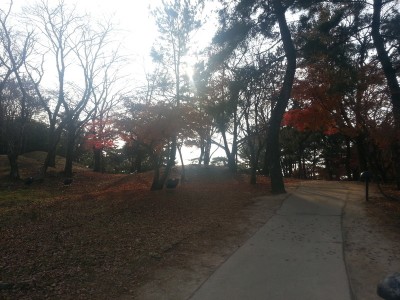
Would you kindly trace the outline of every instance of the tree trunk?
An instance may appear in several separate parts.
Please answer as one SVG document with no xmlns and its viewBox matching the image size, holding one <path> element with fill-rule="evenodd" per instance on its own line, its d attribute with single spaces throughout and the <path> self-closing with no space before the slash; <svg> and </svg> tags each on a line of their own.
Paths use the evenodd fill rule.
<svg viewBox="0 0 400 300">
<path fill-rule="evenodd" d="M 55 167 L 56 149 L 60 139 L 61 131 L 58 135 L 57 131 L 51 131 L 50 129 L 49 135 L 48 148 L 48 152 L 45 161 L 45 171 L 47 171 L 47 168 L 50 167 Z"/>
<path fill-rule="evenodd" d="M 198 160 L 198 165 L 201 165 L 203 162 L 205 151 L 205 140 L 201 138 L 200 147 L 200 154 Z"/>
<path fill-rule="evenodd" d="M 204 155 L 204 165 L 207 166 L 209 165 L 211 156 L 211 143 L 212 145 L 211 137 L 209 134 L 206 139 Z"/>
<path fill-rule="evenodd" d="M 18 157 L 21 152 L 22 144 L 25 122 L 21 120 L 21 123 L 17 122 L 11 125 L 15 130 L 12 131 L 11 136 L 5 137 L 8 139 L 7 144 L 7 156 L 9 161 L 10 169 L 10 177 L 12 180 L 16 180 L 20 179 L 19 169 L 18 162 Z"/>
<path fill-rule="evenodd" d="M 10 168 L 10 177 L 12 180 L 16 180 L 20 179 L 19 169 L 17 159 L 18 161 L 18 154 L 16 153 L 8 153 L 7 157 L 8 157 Z"/>
<path fill-rule="evenodd" d="M 152 181 L 151 191 L 160 190 L 162 189 L 162 185 L 160 188 L 159 180 L 160 176 L 160 172 L 159 167 L 155 167 L 154 170 L 153 183 Z"/>
<path fill-rule="evenodd" d="M 229 150 L 229 147 L 227 139 L 226 134 L 223 130 L 221 133 L 223 138 L 224 145 L 224 149 L 226 154 L 228 165 L 229 170 L 233 173 L 236 173 L 237 169 L 236 161 L 235 159 L 234 146 L 232 146 L 232 151 Z M 233 136 L 233 143 L 235 143 L 235 139 L 238 137 Z"/>
<path fill-rule="evenodd" d="M 271 185 L 272 193 L 275 194 L 286 193 L 283 178 L 280 162 L 280 152 L 279 135 L 282 118 L 285 111 L 291 94 L 296 68 L 296 51 L 294 46 L 289 28 L 286 21 L 285 11 L 280 0 L 273 0 L 273 7 L 279 24 L 280 32 L 287 61 L 286 69 L 282 86 L 275 106 L 271 114 L 270 125 L 267 141 L 269 152 L 269 167 L 271 178 Z"/>
<path fill-rule="evenodd" d="M 393 107 L 393 113 L 396 131 L 400 133 L 400 86 L 396 75 L 396 71 L 385 48 L 385 42 L 380 32 L 381 20 L 381 12 L 383 5 L 382 0 L 374 0 L 373 7 L 373 14 L 371 28 L 371 33 L 378 58 L 382 66 L 387 82 L 391 96 L 391 100 Z M 400 190 L 400 144 L 398 139 L 395 139 L 393 147 L 393 157 L 395 169 L 397 186 Z"/>
<path fill-rule="evenodd" d="M 164 182 L 163 182 L 161 186 L 160 181 L 160 177 L 161 155 L 154 154 L 153 157 L 153 167 L 154 171 L 153 180 L 150 190 L 153 191 L 160 190 L 163 188 Z"/>
<path fill-rule="evenodd" d="M 181 173 L 181 177 L 180 181 L 182 185 L 185 181 L 186 180 L 185 175 L 185 167 L 182 154 L 181 147 L 178 147 L 178 150 L 181 162 L 181 169 L 182 169 Z"/>
<path fill-rule="evenodd" d="M 361 172 L 367 171 L 369 169 L 368 156 L 366 152 L 367 146 L 365 142 L 366 141 L 366 137 L 364 134 L 360 134 L 355 138 L 355 142 L 357 150 L 359 163 L 359 167 Z"/>
<path fill-rule="evenodd" d="M 304 179 L 303 176 L 302 158 L 301 155 L 298 155 L 297 159 L 298 161 L 298 179 Z"/>
<path fill-rule="evenodd" d="M 167 162 L 167 164 L 164 171 L 160 177 L 159 175 L 158 189 L 163 189 L 163 188 L 168 177 L 172 168 L 175 164 L 176 155 L 177 149 L 177 136 L 173 137 L 171 145 Z"/>
<path fill-rule="evenodd" d="M 332 163 L 330 158 L 329 157 L 325 157 L 325 169 L 327 172 L 327 178 L 324 179 L 332 180 L 333 178 Z"/>
<path fill-rule="evenodd" d="M 43 176 L 46 174 L 48 167 L 55 167 L 55 161 L 57 149 L 57 146 L 60 140 L 61 136 L 62 129 L 61 126 L 56 130 L 52 130 L 50 129 L 49 135 L 47 155 L 46 156 L 43 167 L 41 171 L 41 176 Z"/>
<path fill-rule="evenodd" d="M 345 137 L 346 153 L 345 162 L 345 166 L 347 178 L 347 180 L 355 180 L 353 176 L 353 171 L 351 167 L 351 161 L 352 157 L 351 150 L 350 139 L 349 137 Z"/>
<path fill-rule="evenodd" d="M 71 130 L 68 134 L 67 140 L 66 159 L 64 170 L 64 176 L 68 178 L 71 178 L 73 174 L 73 160 L 75 141 L 75 131 L 76 130 L 72 129 Z"/>
<path fill-rule="evenodd" d="M 172 165 L 169 163 L 168 162 L 165 168 L 163 173 L 159 177 L 158 188 L 159 190 L 163 189 L 164 186 L 166 181 L 167 180 L 171 170 L 172 170 L 173 165 Z"/>
<path fill-rule="evenodd" d="M 101 172 L 102 168 L 101 169 L 102 153 L 102 149 L 93 148 L 93 156 L 94 162 L 93 171 L 96 172 Z"/>
<path fill-rule="evenodd" d="M 143 154 L 140 150 L 139 150 L 136 157 L 134 164 L 134 168 L 131 168 L 131 172 L 135 172 L 134 171 L 138 172 L 138 173 L 142 171 Z"/>
<path fill-rule="evenodd" d="M 250 184 L 255 185 L 257 182 L 257 165 L 253 162 L 251 167 L 251 171 Z"/>
<path fill-rule="evenodd" d="M 270 176 L 269 163 L 269 153 L 268 148 L 266 148 L 264 154 L 264 159 L 262 173 L 265 176 Z M 268 135 L 267 136 L 268 138 Z"/>
<path fill-rule="evenodd" d="M 256 184 L 257 182 L 257 178 L 256 173 L 257 175 L 258 161 L 258 156 L 256 152 L 254 143 L 250 140 L 248 140 L 248 144 L 247 142 L 250 152 L 250 165 L 251 173 L 250 180 L 250 184 Z"/>
</svg>

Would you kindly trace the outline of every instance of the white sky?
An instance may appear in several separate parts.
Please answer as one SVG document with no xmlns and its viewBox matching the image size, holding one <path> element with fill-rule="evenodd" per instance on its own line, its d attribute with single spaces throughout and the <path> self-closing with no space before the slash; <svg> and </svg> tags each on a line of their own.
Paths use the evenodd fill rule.
<svg viewBox="0 0 400 300">
<path fill-rule="evenodd" d="M 153 19 L 149 12 L 149 6 L 153 6 L 161 2 L 158 0 L 142 1 L 138 0 L 85 0 L 81 1 L 77 0 L 64 0 L 64 3 L 69 6 L 77 5 L 78 11 L 89 13 L 94 20 L 98 19 L 111 20 L 118 32 L 118 36 L 115 40 L 120 43 L 124 55 L 129 55 L 132 64 L 132 70 L 136 70 L 137 74 L 131 74 L 135 76 L 143 76 L 144 65 L 148 59 L 151 47 L 157 35 L 157 30 Z M 13 12 L 17 13 L 21 7 L 33 5 L 37 0 L 13 0 Z M 0 8 L 6 9 L 11 0 L 0 0 Z M 48 0 L 49 3 L 58 3 L 58 0 Z"/>
<path fill-rule="evenodd" d="M 83 11 L 90 14 L 93 19 L 111 19 L 113 23 L 118 30 L 118 36 L 115 40 L 121 43 L 121 47 L 124 55 L 128 55 L 131 62 L 129 65 L 130 75 L 135 82 L 141 82 L 145 71 L 149 71 L 148 66 L 151 60 L 149 56 L 150 50 L 157 37 L 157 30 L 154 19 L 150 14 L 150 9 L 160 4 L 162 0 L 78 0 L 63 0 L 66 5 L 75 5 Z M 207 46 L 210 42 L 216 27 L 214 19 L 216 18 L 210 17 L 211 9 L 216 5 L 211 3 L 205 11 L 203 20 L 204 24 L 202 30 L 196 33 L 194 42 L 201 47 Z M 34 4 L 37 0 L 13 0 L 13 12 L 17 12 L 23 6 L 28 6 Z M 0 0 L 0 8 L 6 9 L 11 0 Z M 46 0 L 50 3 L 58 3 L 58 0 Z"/>
</svg>

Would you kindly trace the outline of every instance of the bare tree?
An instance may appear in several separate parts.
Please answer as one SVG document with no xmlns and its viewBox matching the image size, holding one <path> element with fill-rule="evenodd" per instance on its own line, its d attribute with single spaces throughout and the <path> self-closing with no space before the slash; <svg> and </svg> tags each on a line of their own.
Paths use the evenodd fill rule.
<svg viewBox="0 0 400 300">
<path fill-rule="evenodd" d="M 127 94 L 125 86 L 118 84 L 123 77 L 118 73 L 118 69 L 112 68 L 114 64 L 118 65 L 125 60 L 116 54 L 110 57 L 110 61 L 104 66 L 102 79 L 93 88 L 90 106 L 93 110 L 86 112 L 86 116 L 90 116 L 89 125 L 89 133 L 92 138 L 91 146 L 93 151 L 94 166 L 93 170 L 99 173 L 102 169 L 103 153 L 106 148 L 114 145 L 113 141 L 117 135 L 116 131 L 113 126 L 114 120 L 120 104 Z"/>
<path fill-rule="evenodd" d="M 9 21 L 11 14 L 13 3 L 11 0 L 7 10 L 0 9 L 0 45 L 1 49 L 0 62 L 0 98 L 0 122 L 2 130 L 2 135 L 7 136 L 7 154 L 10 165 L 10 177 L 17 180 L 20 176 L 17 161 L 21 148 L 24 130 L 26 124 L 31 116 L 30 103 L 32 99 L 28 92 L 27 81 L 24 77 L 21 68 L 27 60 L 32 51 L 34 44 L 33 32 L 19 32 L 14 30 Z"/>
<path fill-rule="evenodd" d="M 109 73 L 110 68 L 119 62 L 119 57 L 116 51 L 107 52 L 110 41 L 110 36 L 113 30 L 111 23 L 106 23 L 105 25 L 99 24 L 98 28 L 94 29 L 88 26 L 82 27 L 81 35 L 83 36 L 83 40 L 77 46 L 74 51 L 79 61 L 79 66 L 85 83 L 81 89 L 79 94 L 74 97 L 77 101 L 70 100 L 65 107 L 67 122 L 67 130 L 68 134 L 67 143 L 66 163 L 64 171 L 66 177 L 72 176 L 72 170 L 73 152 L 77 138 L 83 126 L 96 114 L 98 118 L 100 112 L 102 113 L 101 117 L 104 121 L 107 111 L 110 112 L 110 105 L 113 103 L 106 103 L 110 100 L 114 100 L 114 105 L 118 95 L 110 95 L 112 84 L 117 81 L 117 76 L 111 77 Z M 78 87 L 75 87 L 74 91 L 78 91 Z M 91 103 L 90 98 L 94 98 Z"/>
<path fill-rule="evenodd" d="M 31 78 L 36 84 L 36 91 L 47 114 L 50 127 L 49 136 L 48 153 L 43 168 L 43 175 L 49 166 L 53 166 L 57 147 L 62 131 L 67 130 L 67 143 L 66 162 L 64 170 L 65 176 L 70 177 L 72 173 L 72 166 L 73 154 L 76 138 L 84 125 L 95 111 L 95 107 L 89 109 L 88 105 L 93 95 L 93 91 L 99 80 L 104 79 L 103 74 L 109 65 L 115 62 L 115 53 L 108 51 L 111 44 L 110 38 L 113 28 L 110 22 L 91 25 L 89 16 L 78 13 L 76 7 L 69 7 L 61 0 L 52 8 L 49 3 L 42 0 L 35 6 L 27 9 L 27 18 L 39 28 L 43 42 L 43 60 L 30 74 Z M 57 79 L 57 89 L 52 93 L 47 93 L 42 86 L 42 80 L 46 72 L 50 72 L 45 68 L 44 63 L 47 55 L 53 58 Z"/>
</svg>

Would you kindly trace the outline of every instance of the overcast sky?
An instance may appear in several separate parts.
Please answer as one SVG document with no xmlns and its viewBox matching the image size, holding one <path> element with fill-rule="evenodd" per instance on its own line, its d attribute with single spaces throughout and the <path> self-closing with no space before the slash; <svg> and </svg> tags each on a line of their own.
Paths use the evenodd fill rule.
<svg viewBox="0 0 400 300">
<path fill-rule="evenodd" d="M 118 36 L 116 40 L 121 42 L 123 55 L 129 55 L 130 63 L 129 69 L 135 82 L 141 82 L 140 78 L 144 78 L 144 72 L 149 70 L 149 63 L 151 60 L 149 56 L 150 50 L 157 36 L 157 30 L 154 19 L 150 13 L 150 9 L 161 4 L 161 0 L 69 0 L 64 0 L 65 5 L 73 5 L 76 3 L 77 7 L 81 10 L 90 14 L 93 19 L 111 19 L 118 31 Z M 209 44 L 216 26 L 210 17 L 210 10 L 213 9 L 213 5 L 208 5 L 205 12 L 208 16 L 204 18 L 205 28 L 197 33 L 195 37 L 196 43 L 202 48 Z M 37 0 L 13 0 L 14 6 L 12 11 L 17 12 L 21 7 L 34 4 Z M 6 9 L 11 0 L 0 0 L 0 8 Z M 57 3 L 59 0 L 48 0 L 49 3 Z M 193 57 L 192 61 L 195 62 Z"/>
</svg>

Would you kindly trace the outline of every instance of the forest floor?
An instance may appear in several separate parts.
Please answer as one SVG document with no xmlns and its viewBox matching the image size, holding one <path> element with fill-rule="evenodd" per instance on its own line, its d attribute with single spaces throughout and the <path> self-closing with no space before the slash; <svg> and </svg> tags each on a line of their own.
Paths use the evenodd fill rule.
<svg viewBox="0 0 400 300">
<path fill-rule="evenodd" d="M 269 179 L 260 176 L 258 185 L 249 185 L 247 175 L 232 175 L 225 168 L 190 166 L 187 170 L 187 181 L 173 190 L 150 191 L 151 173 L 125 175 L 98 174 L 76 166 L 73 183 L 66 187 L 58 169 L 50 170 L 48 178 L 43 182 L 35 182 L 29 185 L 11 183 L 6 180 L 7 164 L 4 156 L 0 158 L 0 299 L 185 299 L 234 251 L 262 226 L 280 206 L 285 197 L 265 197 L 269 192 Z M 375 195 L 367 205 L 361 204 L 362 213 L 360 220 L 374 226 L 374 231 L 386 232 L 390 238 L 398 238 L 391 233 L 400 233 L 400 204 Z M 31 155 L 20 159 L 22 177 L 34 176 L 41 158 Z M 297 180 L 289 180 L 285 183 L 290 190 L 301 183 Z M 354 280 L 362 278 L 361 273 Z"/>
</svg>

